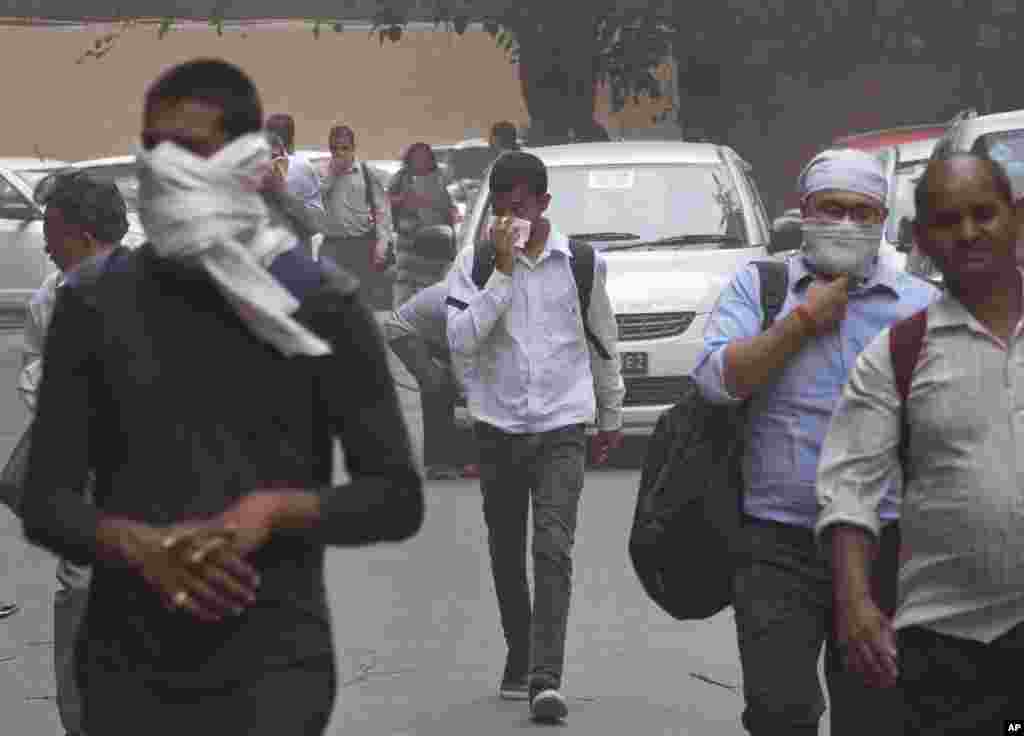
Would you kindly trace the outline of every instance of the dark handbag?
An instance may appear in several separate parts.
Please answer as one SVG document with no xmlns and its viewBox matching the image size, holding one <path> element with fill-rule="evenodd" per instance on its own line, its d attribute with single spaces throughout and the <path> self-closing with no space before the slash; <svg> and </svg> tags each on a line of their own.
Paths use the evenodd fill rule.
<svg viewBox="0 0 1024 736">
<path fill-rule="evenodd" d="M 30 424 L 23 433 L 14 448 L 0 475 L 0 501 L 7 505 L 15 515 L 20 516 L 21 505 L 24 494 L 24 484 L 27 471 L 30 446 L 32 424 Z"/>
<path fill-rule="evenodd" d="M 747 421 L 747 405 L 718 405 L 706 400 L 692 377 L 687 376 L 676 404 L 661 414 L 648 445 L 627 549 L 635 572 L 648 598 L 676 620 L 702 620 L 710 617 L 732 604 L 735 567 L 742 549 L 743 480 L 741 470 L 744 447 L 743 437 Z M 787 264 L 775 261 L 756 261 L 761 283 L 762 332 L 773 323 L 785 300 L 788 288 Z"/>
</svg>

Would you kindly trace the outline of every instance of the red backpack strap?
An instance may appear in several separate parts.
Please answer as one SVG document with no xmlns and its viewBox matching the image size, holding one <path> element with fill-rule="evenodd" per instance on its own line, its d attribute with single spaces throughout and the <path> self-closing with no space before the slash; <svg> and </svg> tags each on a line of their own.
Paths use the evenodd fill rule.
<svg viewBox="0 0 1024 736">
<path fill-rule="evenodd" d="M 910 391 L 914 371 L 918 362 L 927 328 L 927 307 L 893 325 L 889 333 L 890 353 L 894 371 L 894 379 L 901 405 L 901 439 L 899 447 L 900 461 L 906 477 L 908 465 L 908 454 L 910 438 L 910 430 L 907 412 L 907 401 Z"/>
<path fill-rule="evenodd" d="M 917 364 L 927 327 L 927 309 L 923 309 L 892 326 L 889 336 L 891 358 L 893 366 L 895 383 L 902 405 L 905 405 L 909 394 L 914 370 Z"/>
</svg>

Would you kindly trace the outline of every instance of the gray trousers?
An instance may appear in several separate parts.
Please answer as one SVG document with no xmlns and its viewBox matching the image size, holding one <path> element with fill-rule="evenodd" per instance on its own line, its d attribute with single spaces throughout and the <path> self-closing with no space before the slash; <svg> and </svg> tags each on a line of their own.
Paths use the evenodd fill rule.
<svg viewBox="0 0 1024 736">
<path fill-rule="evenodd" d="M 514 672 L 530 674 L 531 682 L 561 688 L 568 614 L 570 606 L 572 569 L 571 553 L 574 541 L 578 508 L 584 478 L 585 432 L 582 424 L 538 434 L 510 434 L 479 422 L 475 426 L 479 454 L 484 517 L 487 527 L 492 569 L 504 635 L 509 652 L 508 664 Z M 534 600 L 531 607 L 526 560 L 527 522 L 532 499 L 533 515 Z"/>
<path fill-rule="evenodd" d="M 60 587 L 54 597 L 54 667 L 57 690 L 57 705 L 62 724 L 67 734 L 84 734 L 81 694 L 76 680 L 74 651 L 78 632 L 85 613 L 88 598 L 91 568 L 77 566 L 62 559 L 58 565 L 57 576 Z"/>
<path fill-rule="evenodd" d="M 902 695 L 901 688 L 873 689 L 866 687 L 858 675 L 846 671 L 834 638 L 833 584 L 830 564 L 820 552 L 810 529 L 747 518 L 742 529 L 744 550 L 736 566 L 734 606 L 746 706 L 741 720 L 752 736 L 817 736 L 825 705 L 816 666 L 825 643 L 825 673 L 829 699 L 831 736 L 894 736 L 903 734 Z M 880 553 L 872 568 L 872 584 L 875 601 L 891 616 L 897 601 L 898 536 L 894 524 L 884 528 Z"/>
<path fill-rule="evenodd" d="M 319 250 L 319 257 L 327 256 L 336 264 L 357 277 L 360 283 L 359 292 L 365 304 L 373 311 L 390 310 L 393 304 L 392 287 L 393 275 L 387 271 L 378 273 L 371 265 L 371 252 L 377 241 L 375 236 L 349 238 L 325 238 Z"/>
</svg>

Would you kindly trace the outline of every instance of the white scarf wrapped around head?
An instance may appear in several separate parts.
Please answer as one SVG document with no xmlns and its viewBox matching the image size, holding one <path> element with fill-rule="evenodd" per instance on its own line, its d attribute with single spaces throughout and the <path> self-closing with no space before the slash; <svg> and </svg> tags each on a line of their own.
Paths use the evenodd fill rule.
<svg viewBox="0 0 1024 736">
<path fill-rule="evenodd" d="M 270 146 L 264 135 L 253 133 L 237 139 L 207 159 L 167 141 L 149 151 L 139 150 L 139 215 L 150 242 L 161 257 L 178 260 L 194 260 L 201 264 L 221 289 L 240 317 L 255 335 L 277 347 L 284 354 L 322 355 L 332 352 L 329 345 L 290 316 L 301 305 L 266 269 L 275 257 L 297 245 L 297 239 L 286 228 L 271 226 L 269 210 L 260 190 L 270 166 Z"/>
</svg>

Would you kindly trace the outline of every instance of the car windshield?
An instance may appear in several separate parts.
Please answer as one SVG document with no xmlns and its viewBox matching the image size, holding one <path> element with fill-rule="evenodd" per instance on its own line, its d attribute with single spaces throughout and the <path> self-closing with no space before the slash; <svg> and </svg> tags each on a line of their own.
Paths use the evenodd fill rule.
<svg viewBox="0 0 1024 736">
<path fill-rule="evenodd" d="M 100 165 L 82 168 L 98 180 L 115 183 L 125 200 L 128 211 L 135 212 L 138 208 L 138 180 L 136 163 L 132 162 L 122 164 Z"/>
<path fill-rule="evenodd" d="M 749 242 L 741 201 L 728 167 L 720 164 L 660 164 L 622 166 L 561 166 L 549 168 L 549 191 L 552 197 L 547 217 L 565 234 L 582 234 L 598 248 L 602 248 L 601 235 L 607 233 L 611 242 L 622 240 L 616 233 L 628 233 L 641 242 L 665 240 L 664 247 L 711 248 L 745 247 Z"/>
<path fill-rule="evenodd" d="M 1024 130 L 1018 129 L 995 132 L 987 134 L 980 137 L 973 146 L 974 152 L 986 154 L 1003 165 L 1011 180 L 1017 182 L 1024 180 Z"/>
<path fill-rule="evenodd" d="M 889 243 L 898 244 L 899 223 L 903 217 L 914 219 L 916 211 L 914 200 L 914 190 L 917 182 L 927 166 L 927 161 L 915 161 L 902 164 L 895 171 L 889 218 L 886 223 L 885 234 L 886 239 Z"/>
</svg>

